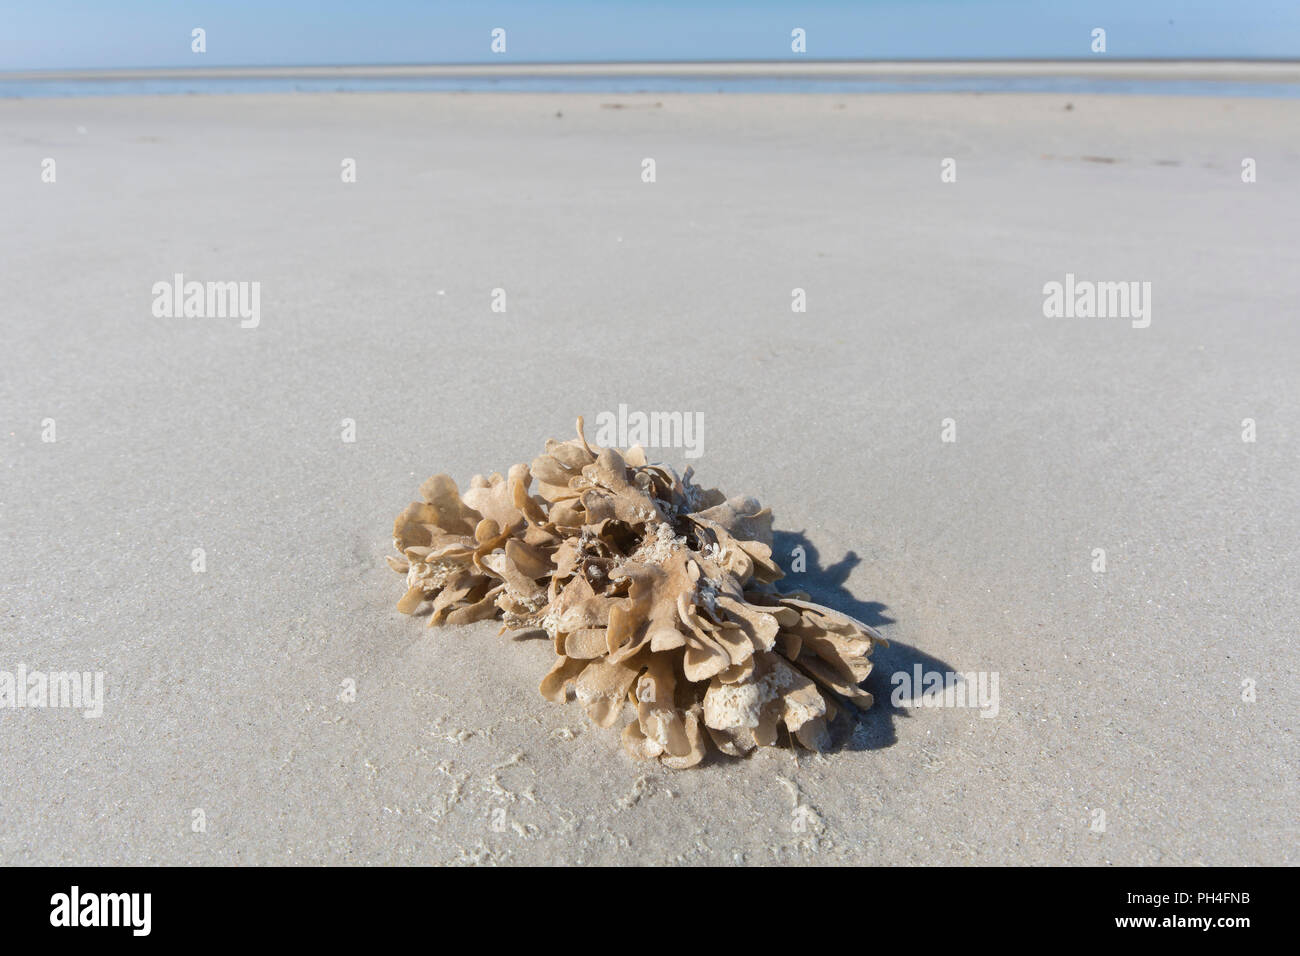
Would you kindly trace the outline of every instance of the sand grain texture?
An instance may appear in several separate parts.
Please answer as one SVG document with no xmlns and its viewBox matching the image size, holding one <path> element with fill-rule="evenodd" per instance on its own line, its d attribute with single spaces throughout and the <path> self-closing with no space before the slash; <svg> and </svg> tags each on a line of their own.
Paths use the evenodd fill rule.
<svg viewBox="0 0 1300 956">
<path fill-rule="evenodd" d="M 34 710 L 0 711 L 0 863 L 1296 863 L 1296 659 L 1298 507 L 1295 240 L 1300 222 L 1300 103 L 1284 101 L 1017 96 L 733 97 L 409 94 L 0 101 L 0 300 L 3 304 L 0 666 L 105 671 L 105 716 Z M 677 774 L 629 760 L 616 736 L 536 694 L 552 653 L 544 643 L 496 636 L 496 624 L 428 630 L 393 610 L 401 586 L 384 564 L 392 518 L 428 474 L 491 472 L 618 405 L 705 414 L 700 480 L 771 506 L 787 547 L 806 535 L 810 572 L 784 582 L 881 627 L 894 646 L 877 654 L 874 711 L 826 757 L 774 749 Z M 1119 319 L 1044 319 L 1042 285 L 1065 275 L 1153 282 L 1153 322 L 1142 331 Z M 194 279 L 261 281 L 261 327 L 243 331 L 233 319 L 154 319 L 150 287 L 179 271 Z M 1000 673 L 1000 711 L 891 709 L 889 673 L 915 665 Z M 958 159 L 958 183 L 938 182 L 942 157 Z M 1241 157 L 1258 160 L 1259 183 L 1241 184 Z M 790 313 L 791 288 L 807 289 L 809 312 Z M 340 183 L 342 158 L 357 159 L 358 183 Z M 58 160 L 57 184 L 39 182 L 45 156 Z M 488 309 L 495 287 L 509 292 L 505 316 Z M 656 158 L 658 182 L 640 182 L 642 158 Z M 1244 417 L 1258 420 L 1258 442 L 1241 442 Z M 356 420 L 357 442 L 340 442 L 341 419 Z M 957 442 L 939 442 L 945 417 L 957 420 Z M 192 573 L 190 550 L 202 547 L 209 570 Z M 1095 547 L 1107 549 L 1107 573 L 1090 570 Z M 57 443 L 40 440 L 45 417 L 57 420 Z"/>
</svg>

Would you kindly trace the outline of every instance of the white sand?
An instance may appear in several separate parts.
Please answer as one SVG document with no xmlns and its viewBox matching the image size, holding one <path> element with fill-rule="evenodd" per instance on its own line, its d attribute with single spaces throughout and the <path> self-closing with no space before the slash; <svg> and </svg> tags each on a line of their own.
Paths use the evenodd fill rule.
<svg viewBox="0 0 1300 956">
<path fill-rule="evenodd" d="M 656 96 L 347 95 L 0 101 L 0 300 L 3 304 L 0 668 L 104 670 L 108 689 L 100 720 L 63 710 L 0 710 L 0 863 L 508 862 L 1296 863 L 1298 546 L 1296 236 L 1300 221 L 1300 102 L 1043 96 Z M 574 705 L 547 704 L 535 690 L 551 656 L 544 642 L 498 637 L 494 624 L 432 631 L 393 610 L 402 582 L 383 564 L 392 520 L 427 475 L 501 469 L 617 404 L 705 414 L 701 480 L 771 505 L 780 529 L 806 534 L 823 569 L 791 580 L 849 612 L 883 617 L 894 648 L 879 655 L 876 708 L 825 757 L 774 750 L 677 774 L 632 761 Z M 232 319 L 154 319 L 151 286 L 178 271 L 199 280 L 261 281 L 261 327 L 244 330 Z M 891 709 L 889 673 L 914 665 L 1000 674 L 1000 711 Z M 1043 318 L 1043 284 L 1066 276 L 1153 283 L 1153 321 Z M 939 183 L 941 158 L 957 158 L 958 183 Z M 807 289 L 809 312 L 791 315 L 791 288 Z M 357 158 L 359 182 L 340 183 L 342 158 Z M 1241 158 L 1257 159 L 1259 182 L 1241 183 Z M 488 310 L 494 287 L 508 290 L 508 313 Z M 658 182 L 640 182 L 641 158 L 656 158 Z M 42 158 L 57 160 L 57 183 L 40 182 Z M 1241 419 L 1258 421 L 1258 442 L 1242 443 Z M 356 419 L 356 443 L 339 441 L 342 418 Z M 206 549 L 207 573 L 191 572 L 191 549 Z M 957 420 L 957 443 L 939 441 L 945 417 Z M 1092 549 L 1106 549 L 1108 572 L 1092 573 Z M 356 702 L 336 699 L 346 678 L 356 680 Z M 57 442 L 41 442 L 44 418 L 55 418 Z"/>
</svg>

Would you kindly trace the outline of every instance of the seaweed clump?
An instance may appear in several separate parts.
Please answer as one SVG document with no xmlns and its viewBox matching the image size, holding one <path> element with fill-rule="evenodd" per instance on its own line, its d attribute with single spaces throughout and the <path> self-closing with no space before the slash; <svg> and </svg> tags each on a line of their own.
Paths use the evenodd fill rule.
<svg viewBox="0 0 1300 956">
<path fill-rule="evenodd" d="M 649 463 L 640 445 L 622 452 L 587 445 L 580 417 L 577 439 L 547 442 L 544 454 L 507 472 L 475 477 L 462 495 L 451 477 L 435 474 L 420 487 L 421 498 L 395 519 L 393 568 L 406 577 L 407 590 L 397 606 L 408 615 L 429 608 L 429 624 L 463 624 L 500 617 L 505 629 L 543 629 L 553 643 L 557 659 L 539 686 L 545 698 L 562 702 L 571 691 L 596 725 L 612 727 L 630 703 L 636 714 L 621 735 L 630 754 L 680 769 L 703 759 L 708 741 L 725 754 L 741 756 L 777 742 L 780 725 L 805 748 L 822 751 L 829 743 L 827 726 L 840 704 L 866 709 L 873 697 L 859 686 L 871 669 L 870 653 L 883 639 L 873 628 L 812 601 L 803 592 L 779 593 L 774 584 L 784 575 L 772 558 L 772 513 L 751 497 L 730 497 L 694 484 L 690 467 L 681 477 L 667 465 Z"/>
</svg>

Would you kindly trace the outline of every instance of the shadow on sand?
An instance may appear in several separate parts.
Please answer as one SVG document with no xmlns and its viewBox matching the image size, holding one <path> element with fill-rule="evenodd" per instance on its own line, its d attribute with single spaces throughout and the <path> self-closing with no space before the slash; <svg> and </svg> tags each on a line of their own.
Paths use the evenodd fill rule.
<svg viewBox="0 0 1300 956">
<path fill-rule="evenodd" d="M 890 676 L 900 671 L 911 672 L 918 663 L 926 671 L 951 671 L 951 667 L 942 661 L 907 645 L 891 640 L 888 647 L 879 647 L 872 654 L 873 670 L 862 686 L 874 696 L 874 705 L 864 713 L 845 706 L 832 724 L 832 751 L 844 749 L 855 751 L 885 748 L 898 741 L 893 725 L 896 718 L 908 719 L 911 711 L 890 702 L 894 689 Z M 896 621 L 885 613 L 886 606 L 878 602 L 860 600 L 846 589 L 845 582 L 863 559 L 853 550 L 829 566 L 823 566 L 818 550 L 803 533 L 775 531 L 772 556 L 788 575 L 776 585 L 782 591 L 801 590 L 807 592 L 813 601 L 850 616 L 876 629 Z M 802 548 L 805 569 L 795 574 L 790 571 L 796 548 Z"/>
</svg>

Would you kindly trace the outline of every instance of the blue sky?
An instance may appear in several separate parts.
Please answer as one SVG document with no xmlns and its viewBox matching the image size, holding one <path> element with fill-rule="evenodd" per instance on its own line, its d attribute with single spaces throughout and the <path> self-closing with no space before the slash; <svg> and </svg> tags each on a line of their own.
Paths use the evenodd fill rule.
<svg viewBox="0 0 1300 956">
<path fill-rule="evenodd" d="M 1014 58 L 1090 57 L 1090 31 L 1097 26 L 1107 29 L 1108 55 L 1115 57 L 1197 57 L 1294 58 L 1300 55 L 1300 0 L 1097 0 L 1087 3 L 1070 0 L 831 0 L 809 3 L 753 1 L 747 3 L 674 0 L 640 3 L 611 0 L 552 0 L 453 2 L 303 0 L 190 2 L 175 0 L 98 2 L 63 0 L 0 0 L 0 70 L 188 66 L 582 61 L 790 59 L 790 30 L 800 26 L 807 31 L 808 59 Z M 507 30 L 507 54 L 493 56 L 488 45 L 493 27 Z M 207 54 L 190 51 L 190 31 L 196 26 L 207 30 Z"/>
</svg>

